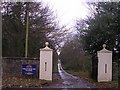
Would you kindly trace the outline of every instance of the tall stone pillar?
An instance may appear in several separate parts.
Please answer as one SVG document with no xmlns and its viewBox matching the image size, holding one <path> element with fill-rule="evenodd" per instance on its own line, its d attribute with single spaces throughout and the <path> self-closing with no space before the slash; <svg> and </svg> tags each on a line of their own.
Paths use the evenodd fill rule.
<svg viewBox="0 0 120 90">
<path fill-rule="evenodd" d="M 45 43 L 46 47 L 42 49 L 40 49 L 40 67 L 39 71 L 40 69 L 39 74 L 39 79 L 52 81 L 52 67 L 53 63 L 52 65 L 53 57 L 52 59 L 53 55 L 53 49 L 51 49 L 48 47 L 49 43 L 47 42 Z"/>
<path fill-rule="evenodd" d="M 106 45 L 104 43 L 103 48 L 102 50 L 97 52 L 98 58 L 98 78 L 97 76 L 98 82 L 103 82 L 112 81 L 112 51 L 110 51 L 106 49 L 105 50 Z"/>
</svg>

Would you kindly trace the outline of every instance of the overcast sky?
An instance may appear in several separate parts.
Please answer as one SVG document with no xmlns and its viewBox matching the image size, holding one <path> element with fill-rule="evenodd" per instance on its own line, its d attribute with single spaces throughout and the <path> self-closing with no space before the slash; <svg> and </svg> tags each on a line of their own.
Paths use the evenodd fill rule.
<svg viewBox="0 0 120 90">
<path fill-rule="evenodd" d="M 65 25 L 64 24 L 68 26 L 68 28 L 73 26 L 76 20 L 76 19 L 81 18 L 81 19 L 86 17 L 87 14 L 88 16 L 88 11 L 86 7 L 85 2 L 82 2 L 82 0 L 42 0 L 43 2 L 49 5 L 50 5 L 50 7 L 54 10 L 57 15 L 58 19 L 59 20 L 61 25 Z"/>
</svg>

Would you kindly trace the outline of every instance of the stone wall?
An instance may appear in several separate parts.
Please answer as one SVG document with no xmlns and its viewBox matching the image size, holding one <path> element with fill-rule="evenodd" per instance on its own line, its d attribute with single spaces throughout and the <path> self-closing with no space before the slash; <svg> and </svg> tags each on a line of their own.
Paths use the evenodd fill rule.
<svg viewBox="0 0 120 90">
<path fill-rule="evenodd" d="M 39 59 L 37 58 L 31 58 L 17 57 L 3 57 L 2 60 L 2 76 L 6 77 L 7 76 L 22 76 L 22 64 L 36 64 L 37 74 L 34 76 L 38 77 L 39 72 L 38 74 L 39 70 Z"/>
</svg>

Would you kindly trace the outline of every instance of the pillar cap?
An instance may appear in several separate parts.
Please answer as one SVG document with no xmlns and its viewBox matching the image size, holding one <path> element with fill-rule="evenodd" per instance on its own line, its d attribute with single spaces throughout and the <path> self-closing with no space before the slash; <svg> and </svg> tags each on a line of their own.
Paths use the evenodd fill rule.
<svg viewBox="0 0 120 90">
<path fill-rule="evenodd" d="M 106 44 L 103 44 L 103 49 L 99 51 L 96 52 L 101 53 L 111 53 L 113 52 L 106 49 Z"/>
<path fill-rule="evenodd" d="M 44 51 L 51 51 L 54 50 L 48 47 L 49 43 L 47 42 L 45 42 L 45 48 L 39 50 Z"/>
<path fill-rule="evenodd" d="M 49 43 L 47 42 L 45 42 L 46 47 L 48 47 Z"/>
<path fill-rule="evenodd" d="M 103 49 L 107 48 L 106 47 L 106 44 L 103 44 Z"/>
</svg>

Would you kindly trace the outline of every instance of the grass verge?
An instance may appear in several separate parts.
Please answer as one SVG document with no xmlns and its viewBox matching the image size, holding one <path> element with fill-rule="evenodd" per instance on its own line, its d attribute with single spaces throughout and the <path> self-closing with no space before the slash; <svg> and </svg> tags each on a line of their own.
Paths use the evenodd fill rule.
<svg viewBox="0 0 120 90">
<path fill-rule="evenodd" d="M 90 73 L 86 71 L 78 71 L 80 72 L 71 70 L 66 70 L 67 72 L 73 75 L 76 75 L 83 79 L 95 84 L 97 86 L 95 87 L 102 88 L 113 88 L 117 90 L 118 86 L 118 81 L 116 80 L 117 81 L 105 82 L 101 82 L 101 83 L 94 80 L 90 77 Z"/>
</svg>

